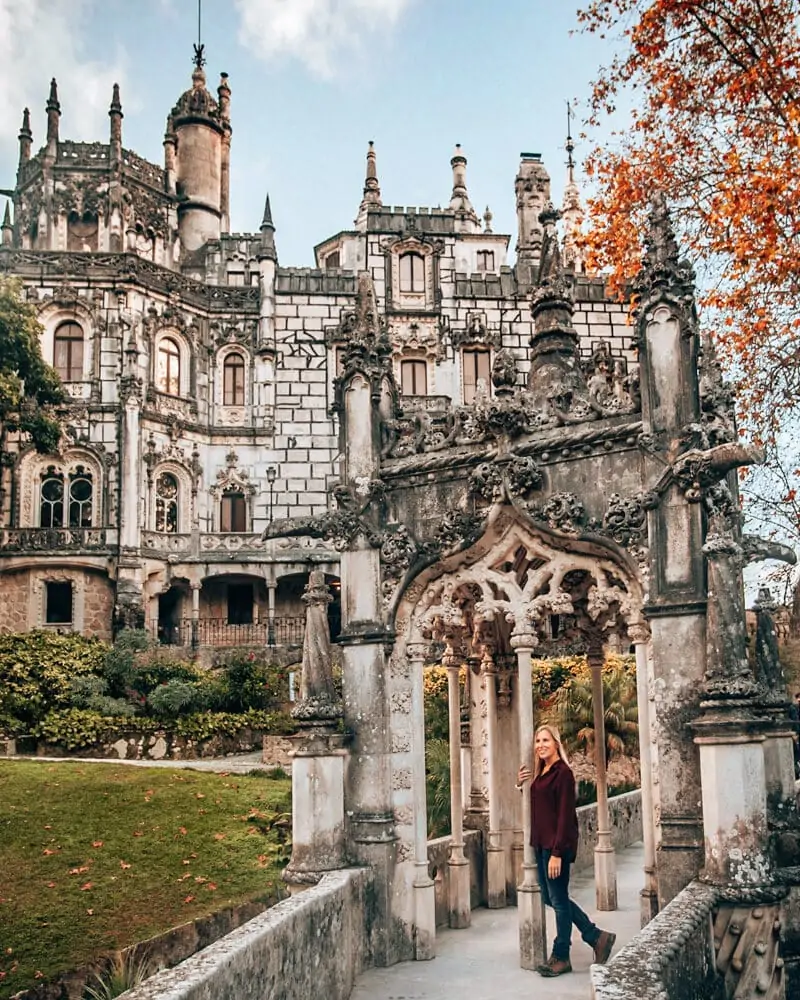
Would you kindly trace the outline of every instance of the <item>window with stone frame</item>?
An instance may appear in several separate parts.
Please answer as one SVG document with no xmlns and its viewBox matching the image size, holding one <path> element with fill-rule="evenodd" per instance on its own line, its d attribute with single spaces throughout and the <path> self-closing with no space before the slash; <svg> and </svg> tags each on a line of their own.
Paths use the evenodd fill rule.
<svg viewBox="0 0 800 1000">
<path fill-rule="evenodd" d="M 156 385 L 159 391 L 169 395 L 177 396 L 181 394 L 181 353 L 179 344 L 173 338 L 165 337 L 158 343 L 157 356 Z"/>
<path fill-rule="evenodd" d="M 408 251 L 399 256 L 399 290 L 401 294 L 420 294 L 425 292 L 425 260 L 423 256 L 413 251 Z"/>
<path fill-rule="evenodd" d="M 495 270 L 495 256 L 494 251 L 488 250 L 479 250 L 477 253 L 477 268 L 478 272 L 491 272 Z"/>
<path fill-rule="evenodd" d="M 73 584 L 68 581 L 46 581 L 44 589 L 44 620 L 46 624 L 72 624 L 74 615 L 73 608 Z"/>
<path fill-rule="evenodd" d="M 245 406 L 245 376 L 246 370 L 245 361 L 242 355 L 238 353 L 230 353 L 223 362 L 223 406 Z"/>
<path fill-rule="evenodd" d="M 162 472 L 156 477 L 155 496 L 155 531 L 165 533 L 179 533 L 179 510 L 180 488 L 176 476 L 168 472 Z"/>
<path fill-rule="evenodd" d="M 227 491 L 221 496 L 220 507 L 220 532 L 225 533 L 243 533 L 248 531 L 248 522 L 247 501 L 243 492 Z"/>
<path fill-rule="evenodd" d="M 84 350 L 84 332 L 81 326 L 73 321 L 67 321 L 59 325 L 54 334 L 53 366 L 63 382 L 74 382 L 83 380 Z"/>
<path fill-rule="evenodd" d="M 462 374 L 463 400 L 464 404 L 470 404 L 474 401 L 478 387 L 479 380 L 483 380 L 487 391 L 490 385 L 491 368 L 490 361 L 490 350 L 483 348 L 467 348 L 462 351 Z"/>
<path fill-rule="evenodd" d="M 325 270 L 335 270 L 341 268 L 341 257 L 339 251 L 335 251 L 329 254 L 325 259 Z"/>
<path fill-rule="evenodd" d="M 427 364 L 424 360 L 414 359 L 407 359 L 400 362 L 401 389 L 403 396 L 427 396 Z"/>
<path fill-rule="evenodd" d="M 93 518 L 93 493 L 94 487 L 92 473 L 79 466 L 65 478 L 64 474 L 52 465 L 42 474 L 40 489 L 40 526 L 48 528 L 88 528 L 92 526 Z"/>
</svg>

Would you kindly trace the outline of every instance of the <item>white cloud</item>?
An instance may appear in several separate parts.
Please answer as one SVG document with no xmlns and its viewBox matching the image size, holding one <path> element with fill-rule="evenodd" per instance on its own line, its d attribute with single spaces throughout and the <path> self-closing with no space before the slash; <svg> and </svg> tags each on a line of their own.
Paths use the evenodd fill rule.
<svg viewBox="0 0 800 1000">
<path fill-rule="evenodd" d="M 47 100 L 51 76 L 57 78 L 62 111 L 61 136 L 74 139 L 105 139 L 108 129 L 108 110 L 113 82 L 120 82 L 125 103 L 124 78 L 122 61 L 118 54 L 104 61 L 94 58 L 98 53 L 87 53 L 83 43 L 89 16 L 96 7 L 94 0 L 0 0 L 0 143 L 5 154 L 10 153 L 20 126 L 22 107 L 30 106 L 35 150 L 44 142 L 45 130 L 44 106 Z"/>
<path fill-rule="evenodd" d="M 413 0 L 234 0 L 241 18 L 239 37 L 242 44 L 261 58 L 288 57 L 299 59 L 314 73 L 320 76 L 330 76 L 334 74 L 338 60 L 348 57 L 374 33 L 393 27 Z"/>
</svg>

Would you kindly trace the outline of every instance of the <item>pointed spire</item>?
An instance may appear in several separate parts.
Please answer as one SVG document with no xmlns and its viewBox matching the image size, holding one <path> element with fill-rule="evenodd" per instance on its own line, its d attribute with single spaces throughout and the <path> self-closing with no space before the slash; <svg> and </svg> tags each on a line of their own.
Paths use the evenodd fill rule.
<svg viewBox="0 0 800 1000">
<path fill-rule="evenodd" d="M 456 216 L 462 223 L 462 230 L 476 232 L 480 230 L 480 223 L 468 195 L 466 183 L 466 172 L 467 160 L 462 151 L 461 144 L 456 144 L 453 157 L 451 159 L 451 165 L 453 172 L 453 188 L 449 206 Z"/>
<path fill-rule="evenodd" d="M 365 228 L 367 214 L 371 207 L 380 208 L 382 204 L 381 195 L 377 171 L 377 162 L 374 142 L 370 139 L 366 159 L 366 173 L 362 200 L 355 223 L 357 228 Z"/>
<path fill-rule="evenodd" d="M 220 118 L 227 122 L 230 120 L 230 107 L 231 89 L 228 80 L 228 73 L 220 72 L 220 82 L 217 90 L 219 106 Z"/>
<path fill-rule="evenodd" d="M 122 115 L 122 108 L 120 98 L 120 91 L 119 84 L 115 82 L 113 85 L 112 94 L 112 98 L 109 111 L 109 115 L 116 114 Z"/>
<path fill-rule="evenodd" d="M 2 246 L 11 246 L 13 239 L 13 226 L 11 220 L 9 201 L 6 201 L 2 225 L 2 238 L 1 240 Z"/>
<path fill-rule="evenodd" d="M 568 156 L 567 165 L 567 176 L 562 205 L 562 216 L 564 223 L 564 232 L 563 243 L 565 264 L 578 272 L 585 271 L 585 253 L 582 244 L 581 236 L 583 224 L 583 210 L 581 204 L 579 187 L 575 180 L 575 165 L 573 154 L 575 147 L 571 132 L 572 107 L 567 101 L 567 128 L 566 149 Z"/>
<path fill-rule="evenodd" d="M 30 120 L 30 110 L 26 107 L 23 112 L 23 116 L 21 128 L 19 134 L 19 160 L 20 164 L 29 160 L 30 156 L 32 141 L 32 134 Z"/>
<path fill-rule="evenodd" d="M 640 295 L 649 292 L 651 295 L 659 289 L 671 288 L 683 294 L 692 295 L 694 288 L 694 272 L 689 263 L 681 258 L 670 215 L 666 197 L 659 189 L 652 198 L 645 241 L 646 245 L 642 267 L 635 281 L 635 286 Z"/>
<path fill-rule="evenodd" d="M 486 233 L 492 233 L 491 225 L 493 218 L 493 214 L 490 210 L 488 204 L 483 215 L 484 229 L 483 231 Z"/>
<path fill-rule="evenodd" d="M 266 197 L 262 221 L 260 226 L 261 236 L 261 246 L 259 254 L 259 258 L 270 258 L 277 261 L 277 254 L 274 237 L 275 229 L 272 217 L 270 198 L 268 193 Z"/>
<path fill-rule="evenodd" d="M 56 79 L 52 78 L 48 100 L 46 105 L 47 119 L 47 134 L 48 152 L 54 153 L 59 139 L 59 122 L 61 111 L 58 96 Z"/>
<path fill-rule="evenodd" d="M 121 159 L 122 125 L 123 113 L 120 98 L 120 92 L 118 83 L 113 83 L 111 104 L 109 108 L 110 128 L 110 140 L 112 156 L 112 160 L 117 160 Z"/>
</svg>

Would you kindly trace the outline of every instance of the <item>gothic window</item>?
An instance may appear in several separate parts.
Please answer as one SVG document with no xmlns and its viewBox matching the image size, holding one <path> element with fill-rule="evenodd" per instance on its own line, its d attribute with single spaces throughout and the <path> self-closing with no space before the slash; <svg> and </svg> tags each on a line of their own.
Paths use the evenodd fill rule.
<svg viewBox="0 0 800 1000">
<path fill-rule="evenodd" d="M 44 598 L 45 604 L 45 623 L 50 624 L 71 624 L 73 620 L 73 587 L 71 582 L 53 581 L 46 581 L 45 586 Z"/>
<path fill-rule="evenodd" d="M 400 365 L 402 395 L 407 396 L 427 396 L 427 363 L 422 360 L 403 360 Z"/>
<path fill-rule="evenodd" d="M 159 342 L 157 354 L 157 387 L 161 392 L 175 396 L 180 395 L 181 381 L 181 360 L 179 344 L 171 338 L 164 338 Z"/>
<path fill-rule="evenodd" d="M 245 285 L 245 276 L 243 271 L 229 271 L 227 277 L 227 282 L 229 286 L 242 287 Z"/>
<path fill-rule="evenodd" d="M 420 254 L 413 252 L 402 253 L 399 259 L 399 285 L 401 293 L 423 293 L 425 289 L 425 260 Z"/>
<path fill-rule="evenodd" d="M 463 400 L 466 405 L 474 402 L 479 379 L 484 380 L 487 390 L 490 383 L 490 352 L 485 349 L 465 349 L 462 356 L 463 386 Z"/>
<path fill-rule="evenodd" d="M 247 520 L 247 503 L 244 493 L 230 491 L 223 494 L 221 499 L 220 518 L 220 531 L 224 533 L 233 533 L 244 532 L 248 531 Z"/>
<path fill-rule="evenodd" d="M 61 323 L 55 332 L 54 341 L 54 366 L 61 380 L 65 382 L 81 381 L 83 374 L 84 348 L 84 332 L 79 324 L 72 321 Z"/>
<path fill-rule="evenodd" d="M 234 625 L 253 624 L 253 591 L 252 584 L 229 584 L 227 593 L 228 615 L 228 624 Z"/>
<path fill-rule="evenodd" d="M 62 528 L 64 523 L 64 484 L 63 475 L 51 466 L 42 476 L 40 496 L 40 526 L 47 528 Z"/>
<path fill-rule="evenodd" d="M 493 251 L 485 250 L 479 250 L 477 253 L 477 270 L 480 272 L 494 271 L 495 267 L 495 257 Z"/>
<path fill-rule="evenodd" d="M 245 402 L 245 361 L 241 354 L 235 353 L 227 355 L 223 364 L 223 406 L 243 406 Z"/>
<path fill-rule="evenodd" d="M 155 531 L 166 533 L 177 533 L 179 529 L 178 519 L 179 487 L 177 479 L 173 474 L 164 472 L 158 475 L 156 482 L 155 522 Z"/>
<path fill-rule="evenodd" d="M 69 527 L 87 528 L 92 526 L 92 517 L 93 485 L 91 473 L 79 466 L 75 472 L 70 474 L 69 481 Z"/>
<path fill-rule="evenodd" d="M 339 269 L 341 266 L 340 260 L 341 260 L 339 251 L 335 251 L 327 256 L 325 259 L 325 266 L 326 270 L 332 270 Z"/>
</svg>

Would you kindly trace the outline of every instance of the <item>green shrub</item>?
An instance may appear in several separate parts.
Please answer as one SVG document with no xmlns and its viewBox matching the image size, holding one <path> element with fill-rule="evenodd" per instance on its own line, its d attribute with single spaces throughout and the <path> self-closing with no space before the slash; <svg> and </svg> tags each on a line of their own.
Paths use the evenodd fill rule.
<svg viewBox="0 0 800 1000">
<path fill-rule="evenodd" d="M 289 735 L 295 731 L 295 725 L 289 714 L 278 712 L 254 711 L 239 714 L 206 712 L 189 715 L 169 722 L 153 718 L 108 717 L 92 710 L 72 708 L 67 710 L 50 712 L 34 729 L 34 735 L 50 743 L 59 744 L 71 750 L 91 747 L 99 743 L 112 742 L 124 734 L 136 733 L 145 734 L 158 731 L 169 732 L 197 741 L 205 740 L 215 736 L 235 736 L 242 728 L 249 728 L 277 735 Z"/>
<path fill-rule="evenodd" d="M 215 671 L 217 688 L 210 687 L 208 692 L 216 694 L 216 704 L 221 711 L 236 712 L 276 708 L 289 700 L 288 668 L 266 661 L 265 656 L 254 651 L 238 650 L 228 654 L 222 662 L 221 669 Z"/>
<path fill-rule="evenodd" d="M 203 671 L 193 663 L 175 658 L 170 652 L 158 649 L 146 651 L 137 658 L 131 681 L 131 687 L 140 694 L 147 696 L 163 685 L 178 682 L 190 684 L 196 682 L 202 677 Z"/>
<path fill-rule="evenodd" d="M 99 640 L 70 633 L 60 634 L 42 630 L 21 634 L 0 634 L 0 714 L 16 720 L 26 728 L 33 726 L 51 709 L 65 707 L 69 704 L 71 680 L 77 676 L 100 673 L 108 647 Z"/>
<path fill-rule="evenodd" d="M 141 653 L 154 648 L 154 643 L 150 636 L 143 630 L 124 629 L 117 637 L 112 648 L 107 653 L 103 666 L 103 674 L 108 682 L 110 691 L 113 696 L 122 697 L 132 688 L 137 656 Z"/>
<path fill-rule="evenodd" d="M 428 831 L 429 838 L 436 838 L 450 833 L 451 822 L 450 807 L 450 762 L 448 741 L 441 739 L 431 739 L 426 742 L 425 752 L 426 768 L 426 788 Z"/>
<path fill-rule="evenodd" d="M 165 718 L 174 718 L 183 713 L 187 713 L 198 708 L 200 689 L 197 684 L 178 679 L 170 679 L 152 690 L 147 698 L 147 705 L 154 716 Z"/>
<path fill-rule="evenodd" d="M 70 687 L 69 703 L 71 707 L 92 710 L 106 716 L 133 716 L 137 709 L 126 699 L 111 697 L 108 692 L 108 683 L 105 678 L 95 675 L 84 675 L 72 679 Z"/>
</svg>

